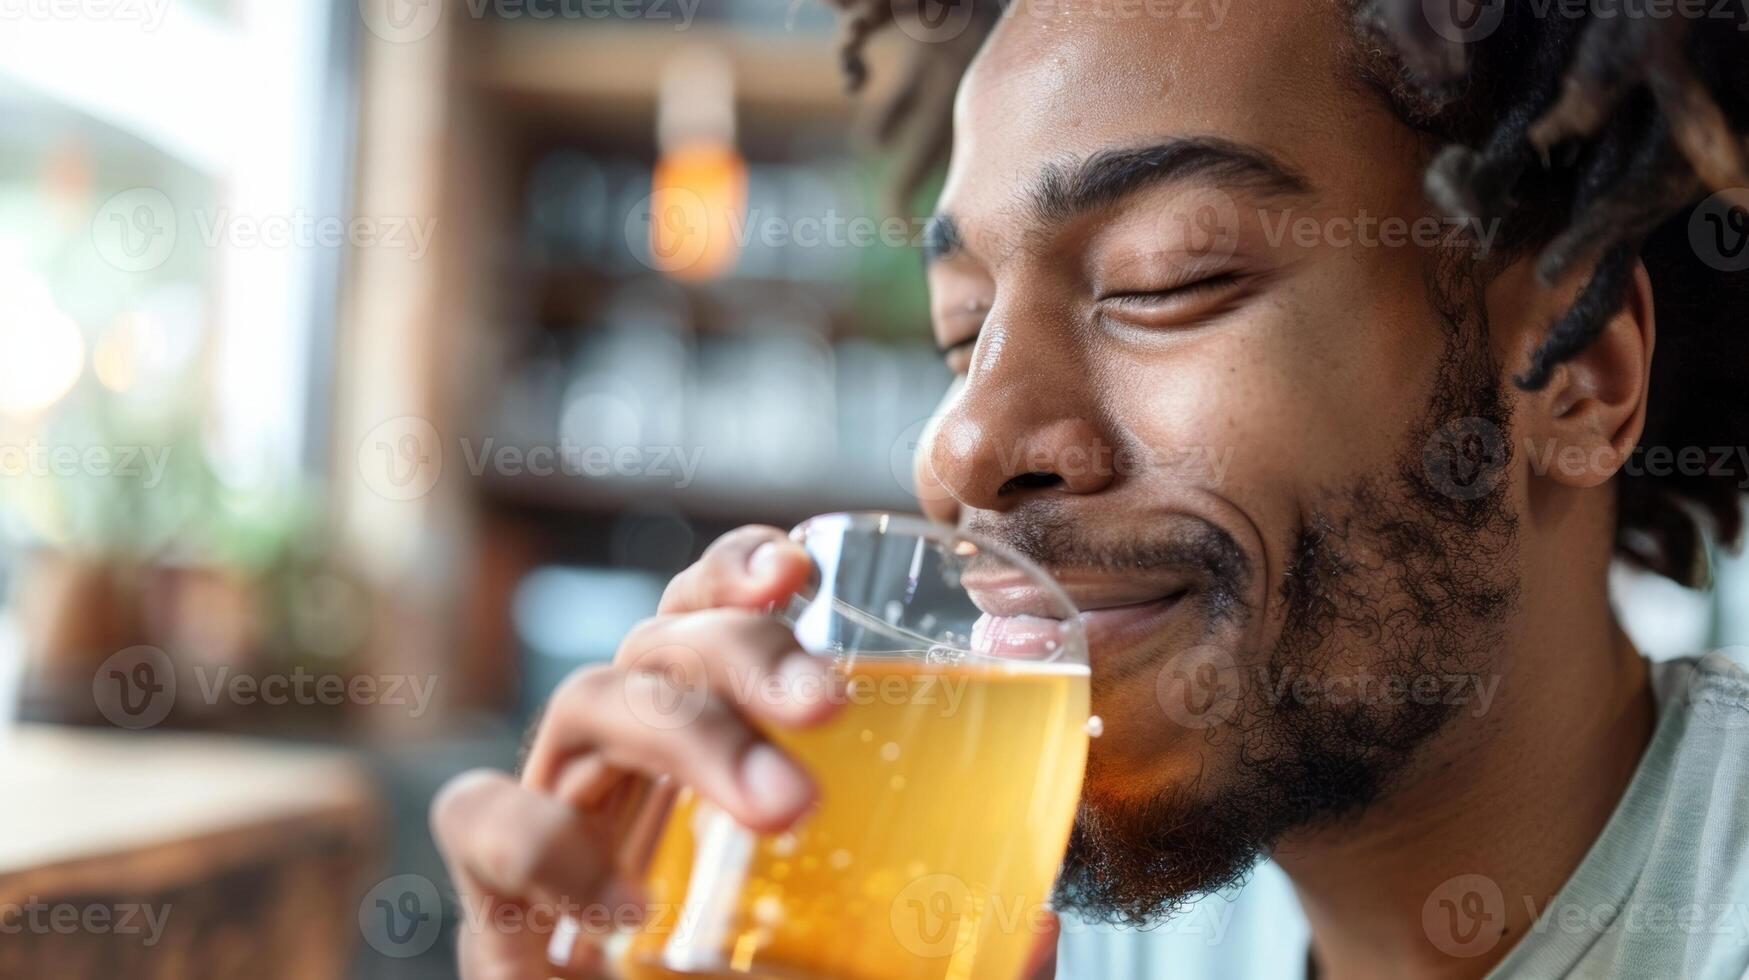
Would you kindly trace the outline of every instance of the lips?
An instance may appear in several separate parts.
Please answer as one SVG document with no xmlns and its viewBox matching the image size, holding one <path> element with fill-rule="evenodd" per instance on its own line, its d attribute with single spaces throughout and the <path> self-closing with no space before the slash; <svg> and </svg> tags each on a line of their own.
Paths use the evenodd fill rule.
<svg viewBox="0 0 1749 980">
<path fill-rule="evenodd" d="M 1102 657 L 1141 642 L 1157 632 L 1189 590 L 1183 580 L 1121 578 L 1072 572 L 1064 572 L 1057 580 L 1080 611 L 1079 619 L 1091 656 Z M 1019 577 L 974 578 L 968 575 L 962 582 L 985 615 L 974 630 L 974 648 L 997 656 L 1038 655 L 1046 642 L 1060 637 L 1063 611 L 1058 597 Z"/>
</svg>

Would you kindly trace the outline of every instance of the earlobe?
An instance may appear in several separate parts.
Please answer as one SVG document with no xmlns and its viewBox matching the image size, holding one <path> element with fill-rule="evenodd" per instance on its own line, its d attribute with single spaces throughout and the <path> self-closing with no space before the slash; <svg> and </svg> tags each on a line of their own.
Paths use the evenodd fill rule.
<svg viewBox="0 0 1749 980">
<path fill-rule="evenodd" d="M 1636 262 L 1626 302 L 1606 323 L 1594 341 L 1575 356 L 1557 367 L 1542 390 L 1524 393 L 1525 407 L 1531 410 L 1529 437 L 1541 443 L 1532 449 L 1548 464 L 1545 475 L 1564 485 L 1580 488 L 1604 484 L 1623 466 L 1638 443 L 1644 425 L 1655 333 L 1651 285 L 1644 265 Z"/>
</svg>

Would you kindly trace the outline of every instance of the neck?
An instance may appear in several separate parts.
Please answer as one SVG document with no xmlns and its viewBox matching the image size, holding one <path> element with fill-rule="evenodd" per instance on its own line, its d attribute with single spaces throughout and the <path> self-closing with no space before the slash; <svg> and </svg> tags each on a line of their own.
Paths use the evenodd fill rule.
<svg viewBox="0 0 1749 980">
<path fill-rule="evenodd" d="M 1356 821 L 1284 840 L 1273 855 L 1294 883 L 1313 930 L 1313 954 L 1321 976 L 1343 978 L 1392 977 L 1462 978 L 1483 976 L 1525 935 L 1587 853 L 1623 795 L 1652 732 L 1653 706 L 1645 664 L 1615 619 L 1607 600 L 1605 569 L 1576 582 L 1570 568 L 1539 577 L 1528 568 L 1519 609 L 1494 663 L 1500 683 L 1491 702 L 1473 696 L 1399 787 Z"/>
</svg>

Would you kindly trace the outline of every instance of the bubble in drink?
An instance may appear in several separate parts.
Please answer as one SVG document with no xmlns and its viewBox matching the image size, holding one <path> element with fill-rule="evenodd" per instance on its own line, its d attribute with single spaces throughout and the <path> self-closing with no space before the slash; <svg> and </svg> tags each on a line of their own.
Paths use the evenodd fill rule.
<svg viewBox="0 0 1749 980">
<path fill-rule="evenodd" d="M 862 660 L 852 668 L 853 677 L 876 695 L 854 700 L 832 721 L 812 731 L 771 731 L 768 736 L 809 769 L 820 787 L 821 803 L 786 834 L 761 838 L 734 825 L 726 815 L 683 790 L 652 859 L 645 883 L 649 906 L 663 913 L 632 938 L 620 964 L 623 975 L 641 980 L 678 977 L 833 978 L 837 980 L 933 980 L 1018 976 L 1037 939 L 1033 929 L 1051 889 L 1071 825 L 1087 751 L 1088 675 L 1085 666 L 1065 664 L 936 665 L 908 658 Z"/>
</svg>

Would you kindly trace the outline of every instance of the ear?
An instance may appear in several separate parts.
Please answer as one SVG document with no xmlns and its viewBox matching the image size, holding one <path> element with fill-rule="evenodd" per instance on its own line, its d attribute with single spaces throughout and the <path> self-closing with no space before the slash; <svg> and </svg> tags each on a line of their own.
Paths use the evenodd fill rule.
<svg viewBox="0 0 1749 980">
<path fill-rule="evenodd" d="M 1636 262 L 1627 300 L 1587 348 L 1556 368 L 1542 390 L 1517 392 L 1517 409 L 1530 452 L 1540 464 L 1537 474 L 1572 488 L 1596 487 L 1608 481 L 1628 459 L 1638 443 L 1644 427 L 1655 332 L 1651 283 L 1643 263 Z M 1590 270 L 1585 268 L 1573 280 L 1556 285 L 1531 305 L 1537 313 L 1524 319 L 1527 330 L 1509 341 L 1508 366 L 1515 371 L 1527 364 L 1545 332 L 1576 298 Z"/>
</svg>

